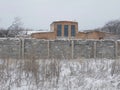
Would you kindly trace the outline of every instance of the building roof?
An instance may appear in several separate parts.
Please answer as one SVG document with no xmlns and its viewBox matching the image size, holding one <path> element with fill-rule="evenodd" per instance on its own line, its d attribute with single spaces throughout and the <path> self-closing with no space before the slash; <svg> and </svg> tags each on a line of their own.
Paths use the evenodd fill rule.
<svg viewBox="0 0 120 90">
<path fill-rule="evenodd" d="M 73 21 L 55 21 L 51 24 L 56 23 L 77 23 L 79 22 Z"/>
<path fill-rule="evenodd" d="M 30 30 L 26 32 L 28 33 L 26 34 L 31 35 L 33 33 L 40 33 L 49 32 L 51 31 L 45 30 Z"/>
</svg>

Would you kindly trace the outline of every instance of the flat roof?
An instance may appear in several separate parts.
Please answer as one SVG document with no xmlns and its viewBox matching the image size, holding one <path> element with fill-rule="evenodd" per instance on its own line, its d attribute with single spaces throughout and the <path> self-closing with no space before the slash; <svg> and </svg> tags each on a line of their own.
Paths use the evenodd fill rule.
<svg viewBox="0 0 120 90">
<path fill-rule="evenodd" d="M 79 23 L 75 21 L 53 21 L 55 22 L 51 22 L 54 23 Z"/>
<path fill-rule="evenodd" d="M 26 32 L 28 33 L 26 34 L 31 35 L 33 33 L 41 33 L 50 32 L 52 31 L 43 30 L 39 31 L 41 30 L 30 30 Z"/>
</svg>

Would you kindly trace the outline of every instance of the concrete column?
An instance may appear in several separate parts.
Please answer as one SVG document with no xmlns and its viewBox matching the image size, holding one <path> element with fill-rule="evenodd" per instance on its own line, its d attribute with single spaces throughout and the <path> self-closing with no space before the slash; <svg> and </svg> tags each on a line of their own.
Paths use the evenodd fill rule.
<svg viewBox="0 0 120 90">
<path fill-rule="evenodd" d="M 96 59 L 96 42 L 94 42 L 94 59 Z"/>
<path fill-rule="evenodd" d="M 115 41 L 115 59 L 118 59 L 118 43 L 119 42 Z"/>
<path fill-rule="evenodd" d="M 21 58 L 24 59 L 24 39 L 22 37 L 21 42 Z"/>
<path fill-rule="evenodd" d="M 49 54 L 50 52 L 50 43 L 49 45 L 50 41 L 48 39 L 47 49 L 48 47 L 48 60 L 50 56 Z"/>
<path fill-rule="evenodd" d="M 74 40 L 72 40 L 72 59 L 74 59 Z"/>
<path fill-rule="evenodd" d="M 22 55 L 21 50 L 22 44 L 21 43 L 21 39 L 19 39 L 19 59 L 21 59 Z"/>
</svg>

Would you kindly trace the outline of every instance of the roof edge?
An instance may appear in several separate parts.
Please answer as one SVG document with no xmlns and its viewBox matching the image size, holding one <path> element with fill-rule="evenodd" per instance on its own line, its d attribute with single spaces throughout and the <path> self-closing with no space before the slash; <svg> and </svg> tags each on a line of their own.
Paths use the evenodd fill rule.
<svg viewBox="0 0 120 90">
<path fill-rule="evenodd" d="M 53 23 L 52 21 L 52 25 L 54 23 L 79 23 L 75 21 L 55 21 Z"/>
</svg>

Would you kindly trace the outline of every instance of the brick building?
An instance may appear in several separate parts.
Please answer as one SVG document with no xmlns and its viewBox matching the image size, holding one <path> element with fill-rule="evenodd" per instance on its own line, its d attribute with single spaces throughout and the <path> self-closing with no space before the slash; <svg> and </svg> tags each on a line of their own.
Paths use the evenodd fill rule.
<svg viewBox="0 0 120 90">
<path fill-rule="evenodd" d="M 31 36 L 32 38 L 41 39 L 54 39 L 52 40 L 57 39 L 103 39 L 105 35 L 105 33 L 98 31 L 81 32 L 78 31 L 78 22 L 70 21 L 57 21 L 53 22 L 50 26 L 50 31 L 48 32 L 41 32 L 37 33 L 39 32 L 35 33 L 32 33 Z"/>
</svg>

